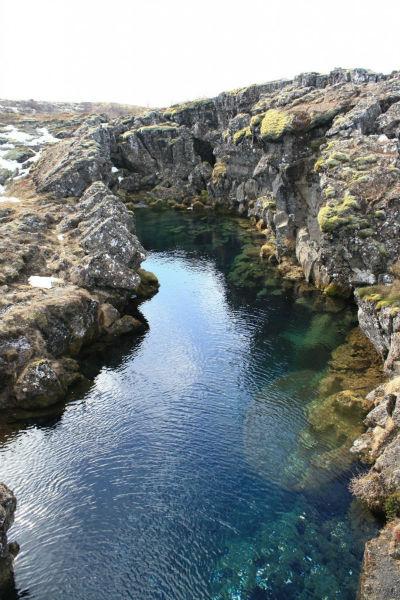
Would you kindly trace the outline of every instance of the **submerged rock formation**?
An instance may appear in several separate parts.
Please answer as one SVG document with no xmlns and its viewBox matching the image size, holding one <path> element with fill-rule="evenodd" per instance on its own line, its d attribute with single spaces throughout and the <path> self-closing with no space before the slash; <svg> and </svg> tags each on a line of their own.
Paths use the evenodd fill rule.
<svg viewBox="0 0 400 600">
<path fill-rule="evenodd" d="M 172 206 L 202 211 L 211 207 L 232 210 L 253 219 L 265 236 L 262 257 L 277 261 L 280 272 L 298 280 L 301 268 L 307 281 L 314 283 L 327 296 L 349 297 L 356 289 L 360 326 L 384 360 L 388 375 L 400 375 L 400 329 L 396 263 L 400 255 L 400 74 L 383 75 L 360 69 L 337 69 L 326 75 L 307 73 L 294 78 L 226 92 L 212 99 L 198 100 L 136 116 L 126 116 L 110 122 L 106 117 L 93 117 L 58 136 L 63 140 L 46 148 L 26 180 L 21 180 L 14 189 L 25 194 L 22 204 L 2 203 L 0 222 L 0 238 L 3 242 L 0 276 L 3 285 L 2 310 L 4 315 L 0 329 L 0 368 L 3 387 L 0 404 L 26 405 L 57 401 L 71 381 L 80 375 L 74 358 L 81 347 L 98 336 L 135 327 L 129 315 L 121 318 L 118 312 L 132 293 L 144 294 L 139 285 L 138 266 L 144 254 L 135 236 L 131 217 L 122 202 Z M 371 472 L 353 484 L 354 491 L 374 509 L 383 511 L 388 498 L 400 492 L 400 478 L 397 467 L 400 448 L 400 433 L 396 410 L 400 389 L 394 380 L 376 389 L 362 408 L 374 408 L 366 418 L 367 433 L 354 444 L 354 451 L 374 466 Z M 29 276 L 51 277 L 51 285 L 39 289 L 29 286 Z M 384 596 L 370 580 L 362 598 Z M 347 410 L 348 396 L 329 400 Z"/>
</svg>

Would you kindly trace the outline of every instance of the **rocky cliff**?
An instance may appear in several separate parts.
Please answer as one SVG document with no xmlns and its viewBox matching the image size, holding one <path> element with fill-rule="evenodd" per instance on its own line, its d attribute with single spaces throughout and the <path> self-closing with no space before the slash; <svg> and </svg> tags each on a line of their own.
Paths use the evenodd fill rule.
<svg viewBox="0 0 400 600">
<path fill-rule="evenodd" d="M 278 258 L 288 255 L 295 256 L 302 266 L 307 277 L 324 290 L 329 285 L 331 292 L 348 293 L 356 286 L 390 281 L 389 267 L 399 255 L 399 207 L 398 203 L 400 180 L 398 141 L 400 125 L 400 74 L 385 76 L 359 69 L 351 71 L 337 70 L 328 75 L 304 74 L 291 81 L 279 81 L 232 91 L 212 99 L 195 101 L 139 116 L 123 118 L 101 127 L 85 124 L 61 147 L 51 147 L 39 162 L 34 176 L 38 189 L 62 197 L 81 194 L 86 184 L 101 179 L 120 194 L 146 196 L 154 200 L 191 203 L 195 199 L 205 204 L 228 207 L 264 220 L 274 241 Z"/>
<path fill-rule="evenodd" d="M 374 408 L 366 420 L 367 433 L 355 442 L 353 450 L 372 466 L 371 472 L 353 483 L 353 491 L 377 511 L 385 511 L 391 505 L 390 518 L 400 516 L 399 476 L 397 468 L 400 445 L 400 421 L 397 416 L 400 340 L 398 262 L 400 251 L 400 74 L 382 75 L 360 69 L 336 70 L 327 75 L 308 73 L 298 77 L 225 92 L 214 98 L 194 101 L 137 116 L 125 116 L 113 121 L 103 117 L 92 117 L 56 134 L 63 140 L 48 145 L 19 182 L 10 183 L 22 205 L 4 204 L 4 224 L 14 232 L 6 241 L 13 258 L 3 265 L 3 285 L 7 294 L 19 280 L 18 292 L 6 300 L 6 323 L 1 344 L 6 397 L 20 403 L 28 402 L 25 391 L 32 388 L 31 381 L 41 381 L 33 402 L 40 404 L 45 396 L 57 398 L 77 373 L 73 354 L 106 328 L 121 322 L 120 314 L 111 325 L 109 319 L 118 294 L 134 293 L 138 283 L 137 270 L 143 254 L 122 201 L 129 207 L 137 202 L 195 210 L 226 209 L 250 216 L 265 233 L 264 257 L 284 265 L 300 265 L 307 280 L 315 284 L 327 296 L 355 297 L 359 305 L 359 324 L 382 357 L 391 380 L 369 395 Z M 377 584 L 364 572 L 360 598 L 384 598 Z M 55 278 L 50 290 L 20 287 L 34 274 Z M 384 545 L 386 538 L 395 543 L 390 526 L 373 548 L 382 555 L 393 551 Z M 60 287 L 70 307 L 61 320 L 57 305 Z M 79 304 L 82 322 L 76 323 L 73 317 Z M 391 571 L 400 568 L 394 558 Z M 15 307 L 16 296 L 22 301 Z"/>
</svg>

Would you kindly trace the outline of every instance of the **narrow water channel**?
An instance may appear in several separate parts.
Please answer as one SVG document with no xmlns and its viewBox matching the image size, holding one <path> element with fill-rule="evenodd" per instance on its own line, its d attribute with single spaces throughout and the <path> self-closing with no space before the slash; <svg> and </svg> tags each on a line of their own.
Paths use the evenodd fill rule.
<svg viewBox="0 0 400 600">
<path fill-rule="evenodd" d="M 22 549 L 15 566 L 17 592 L 9 597 L 35 600 L 323 600 L 355 598 L 365 527 L 359 527 L 347 488 L 351 470 L 358 466 L 332 468 L 323 476 L 312 453 L 299 454 L 299 443 L 307 427 L 308 411 L 332 350 L 340 344 L 354 325 L 355 314 L 351 308 L 323 313 L 316 311 L 310 302 L 300 301 L 272 275 L 262 276 L 249 260 L 254 254 L 245 225 L 236 220 L 138 209 L 137 233 L 150 253 L 143 267 L 156 273 L 161 285 L 159 293 L 140 307 L 151 328 L 137 341 L 125 339 L 97 358 L 101 365 L 89 390 L 72 394 L 60 416 L 21 424 L 19 430 L 3 435 L 0 448 L 0 478 L 14 490 L 20 503 L 10 538 L 19 540 Z M 329 450 L 333 440 L 321 438 L 310 443 Z M 86 369 L 95 369 L 91 356 Z"/>
</svg>

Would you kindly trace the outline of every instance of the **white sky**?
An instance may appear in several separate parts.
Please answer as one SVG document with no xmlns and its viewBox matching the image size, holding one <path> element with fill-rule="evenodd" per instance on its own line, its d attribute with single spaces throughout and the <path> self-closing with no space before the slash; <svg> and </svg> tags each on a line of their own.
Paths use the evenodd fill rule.
<svg viewBox="0 0 400 600">
<path fill-rule="evenodd" d="M 400 0 L 147 0 L 0 0 L 0 98 L 78 101 L 111 101 L 154 106 L 162 106 L 186 99 L 215 95 L 221 91 L 268 80 L 293 76 L 299 72 L 312 70 L 325 72 L 337 66 L 350 67 L 359 66 L 385 72 L 400 68 L 399 36 Z"/>
</svg>

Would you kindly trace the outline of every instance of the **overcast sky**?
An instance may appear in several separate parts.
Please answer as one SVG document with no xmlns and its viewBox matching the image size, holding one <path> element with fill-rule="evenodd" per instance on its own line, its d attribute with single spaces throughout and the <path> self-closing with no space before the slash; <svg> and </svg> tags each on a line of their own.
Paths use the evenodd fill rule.
<svg viewBox="0 0 400 600">
<path fill-rule="evenodd" d="M 221 91 L 259 82 L 280 78 L 289 78 L 302 71 L 328 71 L 336 66 L 350 67 L 359 66 L 387 72 L 400 68 L 400 43 L 399 38 L 400 0 L 229 0 L 0 0 L 0 98 L 81 101 L 112 101 L 151 106 L 162 106 L 187 99 L 215 95 Z"/>
</svg>

